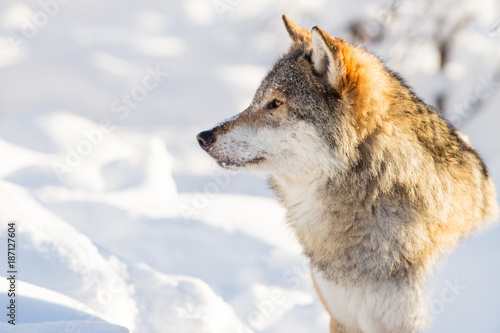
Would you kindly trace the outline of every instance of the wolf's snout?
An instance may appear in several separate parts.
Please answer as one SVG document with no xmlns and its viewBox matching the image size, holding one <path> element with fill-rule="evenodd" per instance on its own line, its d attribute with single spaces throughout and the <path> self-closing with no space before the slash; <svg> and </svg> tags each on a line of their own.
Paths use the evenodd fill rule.
<svg viewBox="0 0 500 333">
<path fill-rule="evenodd" d="M 210 130 L 206 131 L 204 131 L 199 133 L 196 138 L 201 148 L 205 148 L 204 149 L 211 145 L 216 139 L 214 132 Z"/>
</svg>

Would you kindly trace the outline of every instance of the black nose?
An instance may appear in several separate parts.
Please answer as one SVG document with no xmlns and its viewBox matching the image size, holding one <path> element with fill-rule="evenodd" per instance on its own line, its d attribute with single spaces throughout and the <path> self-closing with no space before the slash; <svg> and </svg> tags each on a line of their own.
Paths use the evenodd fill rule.
<svg viewBox="0 0 500 333">
<path fill-rule="evenodd" d="M 215 134 L 210 130 L 206 131 L 204 131 L 199 133 L 196 138 L 201 148 L 206 148 L 216 140 Z"/>
</svg>

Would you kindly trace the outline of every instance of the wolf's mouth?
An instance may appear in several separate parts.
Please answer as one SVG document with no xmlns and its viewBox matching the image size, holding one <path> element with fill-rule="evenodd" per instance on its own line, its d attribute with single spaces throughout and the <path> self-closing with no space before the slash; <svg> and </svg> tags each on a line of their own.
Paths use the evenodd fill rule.
<svg viewBox="0 0 500 333">
<path fill-rule="evenodd" d="M 239 167 L 241 167 L 249 165 L 255 165 L 260 163 L 266 159 L 263 157 L 259 157 L 248 161 L 242 162 L 235 162 L 227 160 L 216 160 L 218 165 L 224 168 Z"/>
</svg>

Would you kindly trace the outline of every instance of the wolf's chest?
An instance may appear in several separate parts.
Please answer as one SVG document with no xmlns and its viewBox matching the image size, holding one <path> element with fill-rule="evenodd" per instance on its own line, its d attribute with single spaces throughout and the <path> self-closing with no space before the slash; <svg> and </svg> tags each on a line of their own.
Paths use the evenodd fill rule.
<svg viewBox="0 0 500 333">
<path fill-rule="evenodd" d="M 338 322 L 344 325 L 349 332 L 368 332 L 372 333 L 395 332 L 414 332 L 411 328 L 424 326 L 427 320 L 425 313 L 425 305 L 424 296 L 421 290 L 411 285 L 402 286 L 394 282 L 384 282 L 357 284 L 353 283 L 336 283 L 325 279 L 323 273 L 313 269 L 313 275 L 330 312 Z"/>
<path fill-rule="evenodd" d="M 336 196 L 314 181 L 290 182 L 281 181 L 278 191 L 283 204 L 287 210 L 288 223 L 293 227 L 306 255 L 310 258 L 312 265 L 325 272 L 330 279 L 339 280 L 375 280 L 380 279 L 399 278 L 407 274 L 407 268 L 409 264 L 406 258 L 412 250 L 406 241 L 410 228 L 403 222 L 404 216 L 410 215 L 401 207 L 388 207 L 387 203 L 377 202 L 372 205 L 367 205 L 354 200 L 350 202 L 341 202 Z M 411 232 L 415 233 L 415 226 Z"/>
</svg>

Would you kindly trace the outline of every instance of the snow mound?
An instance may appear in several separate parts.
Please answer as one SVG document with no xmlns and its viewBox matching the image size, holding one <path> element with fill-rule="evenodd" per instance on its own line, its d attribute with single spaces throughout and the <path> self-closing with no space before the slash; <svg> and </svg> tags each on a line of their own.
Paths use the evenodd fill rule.
<svg viewBox="0 0 500 333">
<path fill-rule="evenodd" d="M 174 276 L 162 274 L 143 264 L 138 264 L 131 269 L 137 292 L 137 296 L 140 312 L 138 325 L 147 332 L 170 332 L 189 333 L 194 332 L 205 333 L 236 332 L 241 325 L 233 309 L 204 282 L 199 279 L 183 276 Z"/>
<path fill-rule="evenodd" d="M 137 309 L 136 303 L 132 296 L 134 291 L 125 281 L 126 274 L 123 266 L 117 258 L 113 257 L 105 258 L 90 240 L 39 204 L 25 189 L 15 185 L 0 181 L 0 224 L 5 225 L 10 222 L 15 222 L 17 230 L 16 238 L 19 273 L 19 279 L 66 295 L 84 304 L 95 311 L 102 318 L 110 322 L 128 327 L 133 328 Z M 0 234 L 1 240 L 6 240 L 6 230 L 2 230 Z"/>
<path fill-rule="evenodd" d="M 117 324 L 138 332 L 158 332 L 166 329 L 173 332 L 232 332 L 242 325 L 231 307 L 202 280 L 184 276 L 163 274 L 144 264 L 128 264 L 111 255 L 105 255 L 85 236 L 41 205 L 24 188 L 0 180 L 0 224 L 5 225 L 10 222 L 16 222 L 17 254 L 19 269 L 17 288 L 19 326 L 21 332 L 49 332 L 76 327 L 83 332 L 128 332 L 128 330 L 111 324 Z M 2 278 L 0 285 L 2 304 L 7 304 L 8 281 Z M 0 238 L 5 241 L 7 235 L 2 231 Z M 9 326 L 2 325 L 1 329 L 10 330 Z"/>
<path fill-rule="evenodd" d="M 128 333 L 129 329 L 108 323 L 94 315 L 92 310 L 83 304 L 62 294 L 22 281 L 17 281 L 16 288 L 17 317 L 15 326 L 4 323 L 0 323 L 0 331 L 3 332 L 37 333 L 42 332 L 74 332 L 72 331 L 85 332 L 101 333 L 111 332 Z M 5 279 L 0 279 L 0 290 L 8 290 L 10 282 Z M 6 293 L 1 292 L 0 299 L 1 304 L 8 304 L 9 300 Z"/>
</svg>

